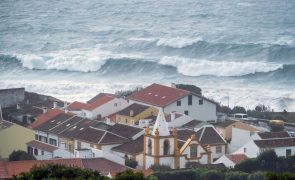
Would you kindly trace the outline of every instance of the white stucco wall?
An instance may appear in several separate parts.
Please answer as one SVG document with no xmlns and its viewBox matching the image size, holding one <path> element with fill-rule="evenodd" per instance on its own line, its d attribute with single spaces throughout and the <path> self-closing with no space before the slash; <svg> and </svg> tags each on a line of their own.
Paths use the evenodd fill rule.
<svg viewBox="0 0 295 180">
<path fill-rule="evenodd" d="M 228 147 L 228 153 L 230 154 L 234 152 L 238 149 L 244 145 L 252 139 L 251 137 L 253 134 L 253 133 L 247 130 L 237 128 L 233 127 L 232 128 L 232 138 L 230 143 Z"/>
<path fill-rule="evenodd" d="M 92 118 L 96 118 L 99 114 L 103 117 L 105 117 L 121 110 L 125 108 L 130 105 L 129 104 L 128 101 L 122 98 L 114 98 L 114 99 L 98 107 L 92 111 Z"/>
<path fill-rule="evenodd" d="M 260 150 L 255 143 L 252 140 L 250 141 L 240 148 L 233 153 L 234 154 L 244 154 L 248 157 L 251 158 L 255 158 L 259 155 L 260 151 Z"/>
<path fill-rule="evenodd" d="M 222 163 L 227 167 L 232 167 L 232 168 L 236 165 L 224 155 L 221 157 L 212 164 L 218 164 Z"/>
<path fill-rule="evenodd" d="M 203 121 L 216 121 L 217 119 L 216 104 L 210 102 L 205 99 L 203 99 L 203 104 L 201 105 L 199 105 L 199 100 L 202 99 L 198 97 L 193 95 L 192 100 L 192 105 L 188 105 L 188 96 L 186 96 L 181 99 L 180 98 L 181 104 L 181 106 L 177 106 L 177 102 L 175 102 L 163 108 L 165 113 L 177 112 L 183 114 L 184 114 L 184 111 L 189 111 L 188 117 L 189 116 L 195 119 Z M 150 104 L 137 101 L 133 100 L 130 100 L 130 103 L 136 103 L 151 106 L 158 108 L 157 106 Z"/>
</svg>

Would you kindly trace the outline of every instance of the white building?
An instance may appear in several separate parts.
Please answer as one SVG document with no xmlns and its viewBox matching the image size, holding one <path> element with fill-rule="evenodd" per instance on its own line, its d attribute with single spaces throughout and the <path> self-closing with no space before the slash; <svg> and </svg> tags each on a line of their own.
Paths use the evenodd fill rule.
<svg viewBox="0 0 295 180">
<path fill-rule="evenodd" d="M 227 167 L 230 168 L 234 168 L 235 166 L 236 165 L 242 162 L 243 160 L 247 159 L 247 156 L 244 154 L 227 154 L 225 155 L 224 155 L 214 162 L 214 164 L 218 164 L 222 163 L 223 164 Z"/>
<path fill-rule="evenodd" d="M 76 101 L 70 104 L 67 108 L 69 111 L 74 113 L 81 117 L 85 117 L 91 119 L 100 119 L 104 117 L 108 116 L 125 108 L 129 105 L 127 100 L 123 98 L 119 98 L 112 94 L 100 93 L 86 103 L 78 102 Z"/>
<path fill-rule="evenodd" d="M 30 154 L 34 156 L 37 160 L 42 160 L 58 158 L 73 158 L 74 156 L 73 154 L 65 150 L 59 148 L 55 146 L 38 141 L 34 140 L 31 141 L 27 143 L 28 150 L 27 150 L 29 155 Z"/>
<path fill-rule="evenodd" d="M 136 92 L 129 96 L 130 103 L 138 103 L 163 109 L 165 113 L 169 113 L 176 112 L 181 114 L 185 114 L 193 118 L 198 120 L 205 121 L 216 122 L 217 118 L 216 107 L 216 103 L 213 101 L 198 94 L 193 93 L 189 91 L 184 90 L 173 87 L 170 87 L 157 84 L 153 84 L 149 86 L 138 92 Z"/>
<path fill-rule="evenodd" d="M 285 156 L 283 157 L 294 155 L 295 153 L 295 138 L 289 137 L 287 138 L 265 139 L 261 140 L 252 140 L 237 150 L 234 154 L 244 154 L 248 157 L 251 158 L 255 158 L 262 152 L 268 150 L 274 150 L 278 156 Z"/>
<path fill-rule="evenodd" d="M 197 162 L 201 164 L 210 164 L 212 163 L 210 146 L 205 147 L 202 145 L 200 143 L 194 134 L 182 145 L 178 144 L 177 134 L 177 130 L 174 128 L 171 134 L 168 128 L 164 113 L 162 109 L 160 109 L 158 114 L 157 119 L 152 131 L 147 127 L 144 135 L 143 152 L 143 168 L 145 169 L 150 167 L 155 164 L 167 165 L 174 169 L 180 168 L 184 168 L 187 162 Z"/>
</svg>

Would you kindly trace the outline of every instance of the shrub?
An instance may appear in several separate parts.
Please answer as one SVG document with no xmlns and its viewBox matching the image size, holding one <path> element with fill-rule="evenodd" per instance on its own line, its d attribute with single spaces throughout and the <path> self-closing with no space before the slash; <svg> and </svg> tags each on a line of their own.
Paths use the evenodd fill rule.
<svg viewBox="0 0 295 180">
<path fill-rule="evenodd" d="M 239 164 L 238 163 L 235 167 L 236 170 L 246 172 L 248 173 L 259 170 L 258 168 L 259 164 L 260 163 L 256 160 L 258 159 L 252 158 L 254 159 L 247 159 L 243 161 Z"/>
<path fill-rule="evenodd" d="M 211 180 L 219 180 L 224 179 L 224 174 L 222 172 L 215 170 L 207 170 L 209 171 L 205 171 L 202 175 L 202 179 Z"/>
<path fill-rule="evenodd" d="M 18 151 L 13 151 L 9 156 L 9 161 L 16 161 L 31 160 L 35 160 L 37 159 L 33 156 L 24 151 L 20 150 L 16 150 Z"/>
<path fill-rule="evenodd" d="M 90 179 L 97 180 L 108 179 L 107 177 L 101 176 L 99 172 L 89 169 L 83 169 L 75 167 L 68 167 L 63 165 L 53 164 L 46 164 L 48 165 L 40 166 L 34 166 L 31 170 L 30 172 L 20 174 L 19 176 L 15 176 L 14 179 Z"/>
<path fill-rule="evenodd" d="M 136 168 L 138 164 L 138 162 L 137 161 L 127 157 L 125 159 L 125 165 L 132 168 Z"/>
<path fill-rule="evenodd" d="M 117 180 L 144 180 L 147 178 L 145 178 L 143 173 L 141 172 L 135 172 L 129 169 L 127 170 L 116 174 L 116 175 L 114 179 Z"/>
<path fill-rule="evenodd" d="M 276 168 L 278 160 L 278 157 L 274 150 L 267 150 L 269 151 L 265 151 L 259 154 L 259 157 L 258 155 L 257 159 L 259 163 L 259 168 L 260 170 L 271 171 L 276 171 L 277 168 Z"/>
<path fill-rule="evenodd" d="M 246 180 L 264 180 L 264 177 L 265 173 L 263 172 L 254 172 L 256 173 L 252 173 L 248 175 L 248 179 Z"/>
<path fill-rule="evenodd" d="M 248 174 L 244 172 L 233 171 L 231 172 L 227 172 L 225 175 L 225 180 L 247 180 Z"/>
<path fill-rule="evenodd" d="M 152 169 L 154 171 L 167 171 L 171 170 L 171 167 L 167 165 L 163 165 L 155 164 L 151 166 L 150 169 Z"/>
</svg>

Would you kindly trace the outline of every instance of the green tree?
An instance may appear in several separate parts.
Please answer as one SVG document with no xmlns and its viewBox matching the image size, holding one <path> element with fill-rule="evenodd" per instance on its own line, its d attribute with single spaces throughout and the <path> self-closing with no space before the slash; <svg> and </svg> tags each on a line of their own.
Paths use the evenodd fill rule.
<svg viewBox="0 0 295 180">
<path fill-rule="evenodd" d="M 138 164 L 139 163 L 135 160 L 127 157 L 125 157 L 125 165 L 132 168 L 136 168 Z"/>
<path fill-rule="evenodd" d="M 171 167 L 167 165 L 163 165 L 155 164 L 151 166 L 150 169 L 152 169 L 154 171 L 167 171 L 171 170 Z"/>
<path fill-rule="evenodd" d="M 118 180 L 144 180 L 146 179 L 143 173 L 141 172 L 135 172 L 129 169 L 128 170 L 118 173 L 117 173 L 115 178 L 113 179 Z"/>
<path fill-rule="evenodd" d="M 101 180 L 105 180 L 110 178 L 102 176 L 98 173 L 100 172 L 89 169 L 83 169 L 76 167 L 68 167 L 63 165 L 55 164 L 46 164 L 48 165 L 38 166 L 34 166 L 31 170 L 30 172 L 23 173 L 18 176 L 15 176 L 11 179 L 18 179 L 23 180 L 28 179 L 36 179 L 40 180 L 45 179 L 84 179 Z"/>
<path fill-rule="evenodd" d="M 232 113 L 244 113 L 245 114 L 246 113 L 246 109 L 243 107 L 239 106 L 235 106 L 232 110 Z"/>
<path fill-rule="evenodd" d="M 9 156 L 9 161 L 16 161 L 31 160 L 35 160 L 37 159 L 33 156 L 24 151 L 20 150 L 16 150 L 18 151 L 13 151 Z"/>
<path fill-rule="evenodd" d="M 277 155 L 275 152 L 276 151 L 270 150 L 266 150 L 268 151 L 265 151 L 259 154 L 259 156 L 257 158 L 258 161 L 260 165 L 259 164 L 259 168 L 260 170 L 271 171 L 276 171 L 277 169 L 278 156 Z"/>
</svg>

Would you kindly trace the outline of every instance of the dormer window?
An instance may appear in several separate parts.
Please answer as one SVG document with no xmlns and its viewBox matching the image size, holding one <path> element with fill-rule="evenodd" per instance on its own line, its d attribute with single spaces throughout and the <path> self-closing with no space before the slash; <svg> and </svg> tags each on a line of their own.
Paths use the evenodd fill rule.
<svg viewBox="0 0 295 180">
<path fill-rule="evenodd" d="M 197 158 L 197 145 L 191 145 L 190 148 L 190 158 Z"/>
</svg>

